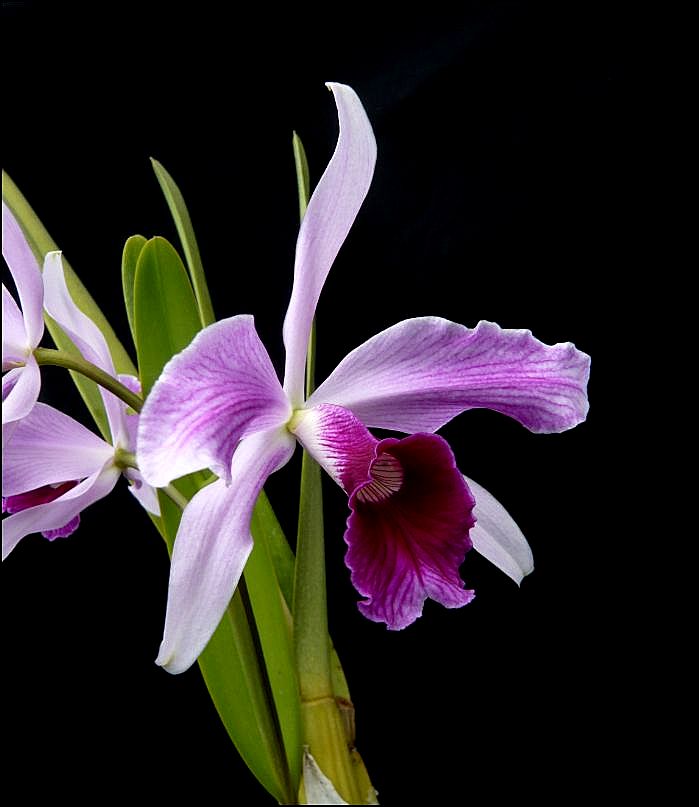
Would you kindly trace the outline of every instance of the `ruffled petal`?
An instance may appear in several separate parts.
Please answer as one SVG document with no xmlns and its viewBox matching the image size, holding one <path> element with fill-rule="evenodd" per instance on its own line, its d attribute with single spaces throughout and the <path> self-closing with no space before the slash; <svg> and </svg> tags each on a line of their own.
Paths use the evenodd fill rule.
<svg viewBox="0 0 699 807">
<path fill-rule="evenodd" d="M 32 354 L 25 358 L 26 365 L 11 370 L 2 377 L 2 424 L 18 421 L 27 416 L 37 402 L 41 385 L 41 379 L 39 367 Z"/>
<path fill-rule="evenodd" d="M 106 442 L 69 416 L 43 403 L 36 403 L 31 412 L 19 423 L 5 452 L 2 473 L 2 488 L 4 496 L 12 496 L 44 486 L 88 477 L 101 469 L 114 453 L 114 449 Z"/>
<path fill-rule="evenodd" d="M 188 347 L 170 360 L 148 396 L 139 419 L 137 451 L 139 466 L 145 480 L 158 488 L 185 474 L 208 467 L 227 482 L 231 479 L 231 461 L 238 442 L 245 436 L 281 425 L 291 417 L 291 409 L 280 385 L 269 357 L 255 330 L 253 317 L 245 315 L 222 320 L 201 331 Z"/>
<path fill-rule="evenodd" d="M 548 346 L 533 337 L 529 330 L 503 329 L 493 323 L 482 321 L 473 329 L 436 317 L 408 319 L 378 334 L 350 353 L 310 397 L 308 404 L 333 403 L 346 407 L 368 426 L 411 432 L 436 430 L 458 414 L 471 408 L 488 408 L 513 417 L 533 432 L 546 433 L 564 431 L 583 421 L 588 411 L 587 386 L 590 358 L 569 342 Z"/>
<path fill-rule="evenodd" d="M 476 523 L 470 533 L 474 549 L 507 575 L 519 585 L 524 577 L 533 571 L 534 563 L 531 549 L 519 527 L 501 504 L 484 487 L 465 476 L 468 485 L 476 501 L 474 512 Z"/>
<path fill-rule="evenodd" d="M 232 483 L 228 488 L 221 479 L 203 488 L 193 497 L 183 512 L 173 550 L 164 636 L 156 662 L 172 673 L 179 673 L 189 668 L 203 650 L 219 623 L 233 595 L 252 547 L 250 524 L 253 507 L 268 476 L 287 462 L 293 453 L 295 442 L 286 429 L 276 429 L 254 435 L 242 441 L 233 458 L 232 469 Z"/>
<path fill-rule="evenodd" d="M 345 538 L 348 548 L 346 559 L 355 589 L 368 599 L 358 604 L 360 611 L 371 620 L 385 622 L 389 629 L 399 630 L 412 623 L 421 615 L 425 599 L 430 598 L 449 608 L 461 607 L 473 599 L 474 592 L 465 588 L 458 571 L 471 544 L 468 532 L 475 522 L 472 513 L 474 500 L 457 468 L 450 447 L 437 435 L 416 434 L 402 440 L 388 439 L 378 443 L 367 481 L 356 489 L 350 498 L 351 515 L 348 520 Z"/>
<path fill-rule="evenodd" d="M 2 285 L 2 371 L 4 372 L 16 364 L 23 364 L 27 355 L 31 350 L 26 334 L 25 325 L 21 312 L 14 299 L 3 283 Z"/>
<path fill-rule="evenodd" d="M 32 349 L 38 346 L 44 331 L 43 310 L 43 301 L 44 295 L 42 278 L 38 263 L 19 225 L 7 206 L 3 201 L 2 206 L 2 252 L 14 280 L 19 297 L 27 340 Z"/>
<path fill-rule="evenodd" d="M 120 474 L 118 469 L 111 464 L 96 472 L 52 502 L 29 508 L 3 519 L 2 524 L 2 559 L 6 558 L 24 536 L 33 533 L 64 529 L 79 513 L 91 504 L 108 495 L 115 486 Z"/>
<path fill-rule="evenodd" d="M 110 351 L 104 336 L 100 330 L 90 318 L 77 307 L 67 287 L 64 274 L 61 253 L 54 250 L 46 255 L 44 263 L 45 308 L 50 315 L 60 326 L 75 345 L 86 360 L 94 364 L 113 377 L 117 377 Z M 114 445 L 125 443 L 124 405 L 118 398 L 100 386 L 100 391 L 104 404 Z"/>
<path fill-rule="evenodd" d="M 355 219 L 371 183 L 376 159 L 376 143 L 368 118 L 356 93 L 346 85 L 329 82 L 328 87 L 334 94 L 339 120 L 339 135 L 335 151 L 311 198 L 299 232 L 297 243 L 293 287 L 283 331 L 286 356 L 284 388 L 296 409 L 302 404 L 304 396 L 304 366 L 311 325 L 319 297 L 329 271 Z"/>
</svg>

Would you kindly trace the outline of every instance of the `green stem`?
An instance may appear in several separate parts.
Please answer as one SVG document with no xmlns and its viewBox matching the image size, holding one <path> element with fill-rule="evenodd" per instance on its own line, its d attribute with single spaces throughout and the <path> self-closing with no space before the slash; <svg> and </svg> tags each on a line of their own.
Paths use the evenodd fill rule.
<svg viewBox="0 0 699 807">
<path fill-rule="evenodd" d="M 170 484 L 159 489 L 161 489 L 182 511 L 190 501 L 174 487 L 174 485 Z"/>
<path fill-rule="evenodd" d="M 64 351 L 47 348 L 35 348 L 34 355 L 39 365 L 55 365 L 77 372 L 94 381 L 114 394 L 137 412 L 140 412 L 143 405 L 143 400 L 110 375 L 95 365 L 80 357 L 69 354 Z"/>
</svg>

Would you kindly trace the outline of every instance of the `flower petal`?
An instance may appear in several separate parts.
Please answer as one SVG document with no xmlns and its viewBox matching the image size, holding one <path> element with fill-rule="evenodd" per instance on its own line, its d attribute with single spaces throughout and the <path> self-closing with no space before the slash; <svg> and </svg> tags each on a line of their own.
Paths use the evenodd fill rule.
<svg viewBox="0 0 699 807">
<path fill-rule="evenodd" d="M 83 510 L 91 504 L 108 495 L 114 487 L 120 475 L 119 469 L 112 465 L 107 465 L 87 478 L 54 501 L 32 507 L 5 518 L 2 522 L 2 559 L 6 558 L 22 538 L 28 534 L 63 529 Z"/>
<path fill-rule="evenodd" d="M 31 349 L 26 334 L 24 321 L 21 312 L 14 299 L 3 283 L 2 285 L 2 371 L 4 372 L 15 364 L 23 364 L 27 354 Z"/>
<path fill-rule="evenodd" d="M 379 427 L 409 432 L 436 430 L 458 414 L 471 408 L 488 408 L 513 417 L 533 432 L 558 432 L 571 428 L 585 419 L 588 408 L 586 389 L 590 359 L 569 342 L 548 346 L 533 337 L 529 330 L 503 329 L 493 323 L 482 321 L 473 330 L 436 316 L 405 320 L 376 335 L 348 355 L 310 397 L 308 404 L 334 403 L 348 408 L 369 427 Z"/>
<path fill-rule="evenodd" d="M 77 307 L 67 287 L 64 274 L 61 253 L 57 251 L 47 253 L 44 263 L 45 308 L 52 318 L 58 323 L 78 349 L 84 358 L 115 378 L 117 377 L 111 354 L 103 334 L 91 319 Z M 122 445 L 126 440 L 123 403 L 109 391 L 99 387 L 104 404 L 114 445 Z"/>
<path fill-rule="evenodd" d="M 476 504 L 474 510 L 476 525 L 471 529 L 470 536 L 475 550 L 511 578 L 519 585 L 524 577 L 533 571 L 534 565 L 533 557 L 530 547 L 518 526 L 502 505 L 484 488 L 469 478 L 465 477 L 468 485 L 475 498 Z"/>
<path fill-rule="evenodd" d="M 319 297 L 329 271 L 355 219 L 371 183 L 376 159 L 376 142 L 368 119 L 356 92 L 346 85 L 329 82 L 328 87 L 334 94 L 339 120 L 339 135 L 335 151 L 311 198 L 299 231 L 296 250 L 294 282 L 283 330 L 286 358 L 284 388 L 296 409 L 304 400 L 304 376 L 305 360 L 311 325 Z"/>
<path fill-rule="evenodd" d="M 450 448 L 442 438 L 435 435 L 417 434 L 400 440 L 386 439 L 378 444 L 370 472 L 372 479 L 355 490 L 350 499 L 351 514 L 348 520 L 345 538 L 348 548 L 346 559 L 355 589 L 369 599 L 358 604 L 360 611 L 371 620 L 385 622 L 389 629 L 399 630 L 412 623 L 421 615 L 425 599 L 430 598 L 450 608 L 463 606 L 473 599 L 474 591 L 466 590 L 457 570 L 471 546 L 469 531 L 474 522 L 472 511 L 474 500 L 457 468 Z M 401 472 L 401 476 L 388 475 L 389 486 L 376 486 L 384 470 Z M 398 477 L 401 486 L 391 484 Z"/>
<path fill-rule="evenodd" d="M 290 425 L 290 429 L 303 446 L 330 476 L 349 495 L 361 484 L 369 479 L 369 465 L 375 457 L 376 447 L 379 441 L 369 433 L 365 426 L 348 410 L 338 406 L 324 404 L 313 408 L 297 411 Z"/>
<path fill-rule="evenodd" d="M 238 442 L 247 435 L 281 425 L 291 417 L 291 409 L 280 385 L 269 357 L 256 332 L 252 316 L 242 315 L 223 320 L 200 331 L 189 346 L 170 360 L 148 396 L 139 419 L 137 451 L 139 466 L 145 480 L 158 488 L 185 474 L 208 467 L 229 483 L 231 476 L 231 461 Z"/>
<path fill-rule="evenodd" d="M 114 455 L 114 449 L 106 442 L 69 416 L 43 403 L 37 403 L 29 414 L 19 423 L 5 452 L 2 473 L 2 488 L 4 496 L 12 496 L 44 486 L 87 477 L 99 470 Z"/>
<path fill-rule="evenodd" d="M 183 512 L 173 550 L 164 636 L 156 662 L 172 673 L 179 673 L 189 668 L 203 650 L 219 623 L 235 590 L 252 547 L 250 524 L 254 504 L 268 476 L 287 462 L 293 453 L 295 441 L 286 429 L 275 429 L 253 435 L 241 442 L 233 458 L 232 469 L 232 484 L 227 488 L 223 480 L 218 480 L 197 492 Z"/>
<path fill-rule="evenodd" d="M 41 385 L 41 379 L 39 367 L 33 355 L 29 355 L 25 358 L 26 364 L 22 367 L 14 368 L 4 375 L 2 379 L 2 420 L 3 424 L 19 420 L 29 414 L 38 399 Z"/>
<path fill-rule="evenodd" d="M 19 297 L 28 343 L 32 349 L 38 346 L 44 331 L 43 310 L 44 292 L 42 278 L 38 263 L 21 228 L 7 205 L 3 201 L 2 206 L 2 252 L 14 280 Z"/>
</svg>

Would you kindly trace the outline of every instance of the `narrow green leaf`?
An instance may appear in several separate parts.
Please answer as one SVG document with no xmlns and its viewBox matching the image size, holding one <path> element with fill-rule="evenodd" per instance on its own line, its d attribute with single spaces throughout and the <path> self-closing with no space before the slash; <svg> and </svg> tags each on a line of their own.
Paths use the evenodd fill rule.
<svg viewBox="0 0 699 807">
<path fill-rule="evenodd" d="M 157 160 L 151 158 L 152 165 L 176 226 L 179 235 L 192 282 L 197 302 L 202 328 L 216 321 L 197 242 L 189 213 L 180 189 L 166 170 Z"/>
<path fill-rule="evenodd" d="M 105 317 L 64 256 L 63 263 L 67 286 L 76 305 L 94 322 L 104 335 L 110 350 L 117 372 L 134 375 L 136 370 L 128 354 Z M 3 170 L 2 177 L 2 191 L 3 199 L 10 209 L 21 227 L 35 256 L 41 266 L 47 252 L 59 249 L 33 210 L 10 177 Z M 96 384 L 78 373 L 70 372 L 71 376 L 88 408 L 98 428 L 105 439 L 110 439 L 107 421 L 101 397 Z M 53 319 L 45 315 L 47 328 L 57 348 L 77 356 L 82 355 Z"/>
<path fill-rule="evenodd" d="M 278 582 L 268 547 L 266 526 L 268 519 L 263 502 L 254 509 L 251 528 L 254 539 L 254 547 L 246 565 L 244 574 L 256 623 L 270 687 L 275 705 L 287 758 L 291 783 L 291 792 L 296 793 L 298 789 L 302 755 L 302 738 L 300 700 L 294 653 L 291 618 Z"/>
<path fill-rule="evenodd" d="M 295 131 L 293 134 L 292 143 L 296 172 L 299 203 L 299 218 L 302 220 L 305 214 L 310 196 L 310 181 L 308 164 L 304 147 L 301 140 Z"/>
<path fill-rule="evenodd" d="M 135 344 L 134 288 L 137 262 L 141 252 L 147 242 L 146 238 L 140 235 L 134 235 L 127 239 L 125 243 L 122 255 L 122 285 L 126 311 L 132 338 Z"/>
<path fill-rule="evenodd" d="M 232 741 L 242 758 L 262 785 L 281 803 L 290 803 L 294 797 L 287 776 L 287 765 L 274 716 L 270 709 L 262 671 L 259 666 L 255 645 L 240 592 L 236 592 L 219 626 L 197 661 L 213 702 Z M 181 511 L 160 490 L 158 493 L 165 539 L 171 554 L 180 519 Z M 176 486 L 187 496 L 196 488 L 190 479 L 177 481 Z"/>
<path fill-rule="evenodd" d="M 137 354 L 144 399 L 169 359 L 188 345 L 201 327 L 193 292 L 184 265 L 174 248 L 164 238 L 156 237 L 149 240 L 142 249 L 137 262 L 134 289 L 134 313 Z"/>
</svg>

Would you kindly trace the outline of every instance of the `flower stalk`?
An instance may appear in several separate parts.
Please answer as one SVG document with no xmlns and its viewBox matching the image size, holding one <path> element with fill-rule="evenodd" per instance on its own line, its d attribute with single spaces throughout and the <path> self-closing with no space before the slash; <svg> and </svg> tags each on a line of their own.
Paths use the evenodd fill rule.
<svg viewBox="0 0 699 807">
<path fill-rule="evenodd" d="M 69 354 L 65 351 L 47 348 L 37 348 L 33 351 L 38 365 L 51 365 L 63 367 L 87 377 L 111 392 L 123 401 L 136 412 L 140 412 L 143 405 L 143 400 L 116 379 L 95 365 L 78 356 Z"/>
</svg>

